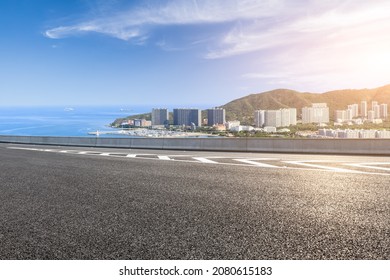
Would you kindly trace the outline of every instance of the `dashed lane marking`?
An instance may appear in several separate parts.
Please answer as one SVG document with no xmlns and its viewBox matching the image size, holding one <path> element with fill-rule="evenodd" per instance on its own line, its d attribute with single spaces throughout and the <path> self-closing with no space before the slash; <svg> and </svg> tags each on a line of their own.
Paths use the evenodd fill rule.
<svg viewBox="0 0 390 280">
<path fill-rule="evenodd" d="M 171 160 L 171 158 L 167 156 L 163 156 L 165 155 L 161 156 L 158 156 L 158 159 L 163 160 Z"/>
<path fill-rule="evenodd" d="M 280 159 L 268 158 L 257 158 L 252 159 L 233 159 L 236 161 L 242 162 L 248 164 L 257 166 L 261 167 L 270 168 L 281 168 L 281 167 L 261 162 L 258 162 L 258 160 L 278 160 Z"/>
<path fill-rule="evenodd" d="M 207 158 L 201 157 L 194 157 L 192 158 L 200 162 L 205 163 L 215 164 L 219 164 L 219 162 L 214 161 Z"/>
</svg>

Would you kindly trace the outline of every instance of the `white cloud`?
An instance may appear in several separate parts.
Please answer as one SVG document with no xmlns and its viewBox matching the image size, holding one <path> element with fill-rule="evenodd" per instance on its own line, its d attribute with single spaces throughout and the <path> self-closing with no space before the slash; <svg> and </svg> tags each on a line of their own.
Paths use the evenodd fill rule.
<svg viewBox="0 0 390 280">
<path fill-rule="evenodd" d="M 293 48 L 299 46 L 308 50 L 312 48 L 319 48 L 333 47 L 333 44 L 354 44 L 358 41 L 366 40 L 371 41 L 380 39 L 390 28 L 390 15 L 388 11 L 390 8 L 390 2 L 381 1 L 369 2 L 365 4 L 360 1 L 350 2 L 340 2 L 343 4 L 333 5 L 320 5 L 316 1 L 292 7 L 288 6 L 286 1 L 284 10 L 276 16 L 267 19 L 266 23 L 261 20 L 255 20 L 243 27 L 238 26 L 223 36 L 219 43 L 219 47 L 207 53 L 205 57 L 209 59 L 214 59 L 228 57 L 251 52 L 277 48 L 280 47 L 289 47 Z"/>
<path fill-rule="evenodd" d="M 167 25 L 185 25 L 219 23 L 241 20 L 246 20 L 255 19 L 261 17 L 267 17 L 278 12 L 282 7 L 279 0 L 268 0 L 264 1 L 248 0 L 216 0 L 212 1 L 204 0 L 195 0 L 191 1 L 183 0 L 177 0 L 175 1 L 170 1 L 150 7 L 141 7 L 115 13 L 109 15 L 72 25 L 56 27 L 46 31 L 45 35 L 50 38 L 55 39 L 67 37 L 89 32 L 96 32 L 124 40 L 130 40 L 136 37 L 145 35 L 147 31 L 155 26 Z"/>
</svg>

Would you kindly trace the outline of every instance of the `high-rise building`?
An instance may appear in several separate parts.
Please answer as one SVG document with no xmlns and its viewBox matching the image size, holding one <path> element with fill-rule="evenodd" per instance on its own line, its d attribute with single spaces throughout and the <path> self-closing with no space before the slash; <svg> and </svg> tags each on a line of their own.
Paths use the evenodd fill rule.
<svg viewBox="0 0 390 280">
<path fill-rule="evenodd" d="M 347 109 L 346 112 L 346 119 L 347 121 L 351 121 L 354 117 L 354 113 L 355 114 L 353 109 Z"/>
<path fill-rule="evenodd" d="M 302 108 L 302 123 L 328 123 L 329 121 L 329 108 L 326 103 L 314 103 L 313 102 L 312 107 L 306 107 Z"/>
<path fill-rule="evenodd" d="M 336 110 L 335 115 L 335 120 L 338 122 L 343 122 L 347 120 L 347 114 L 346 110 Z"/>
<path fill-rule="evenodd" d="M 357 117 L 358 117 L 359 114 L 358 109 L 359 108 L 358 104 L 351 104 L 353 105 L 348 105 L 348 109 L 351 110 L 352 118 L 350 119 Z"/>
<path fill-rule="evenodd" d="M 372 101 L 371 104 L 371 110 L 374 110 L 374 107 L 379 104 L 378 103 L 377 101 Z"/>
<path fill-rule="evenodd" d="M 297 116 L 296 112 L 297 112 L 296 108 L 282 108 L 284 109 L 274 110 L 259 110 L 255 111 L 255 125 L 259 127 L 283 127 L 292 125 L 296 125 L 297 121 Z"/>
<path fill-rule="evenodd" d="M 160 109 L 153 108 L 152 111 L 152 125 L 165 125 L 166 123 L 169 119 L 169 114 L 168 109 Z"/>
<path fill-rule="evenodd" d="M 192 123 L 197 126 L 201 126 L 201 110 L 197 109 L 173 109 L 174 126 L 175 125 L 181 125 L 190 126 L 193 124 Z"/>
<path fill-rule="evenodd" d="M 264 126 L 279 127 L 281 126 L 281 110 L 266 110 L 265 113 L 265 121 Z"/>
<path fill-rule="evenodd" d="M 361 105 L 360 116 L 363 117 L 367 117 L 368 112 L 367 101 L 361 101 Z"/>
<path fill-rule="evenodd" d="M 256 110 L 254 114 L 254 119 L 256 128 L 257 127 L 263 127 L 265 122 L 265 110 Z"/>
<path fill-rule="evenodd" d="M 219 124 L 223 124 L 226 122 L 225 117 L 225 109 L 221 108 L 215 108 L 211 109 L 208 109 L 207 112 L 208 122 L 208 126 L 218 125 Z"/>
<path fill-rule="evenodd" d="M 375 119 L 379 119 L 381 118 L 380 109 L 380 105 L 373 105 L 372 111 L 373 109 L 374 113 L 374 117 Z"/>
<path fill-rule="evenodd" d="M 387 119 L 388 115 L 388 105 L 386 104 L 381 104 L 380 107 L 380 118 L 385 119 Z"/>
<path fill-rule="evenodd" d="M 296 125 L 297 123 L 297 109 L 295 108 L 288 108 L 287 110 L 291 111 L 290 112 L 290 125 Z"/>
<path fill-rule="evenodd" d="M 375 119 L 375 114 L 373 110 L 369 110 L 368 113 L 368 120 L 372 121 L 373 120 Z"/>
</svg>

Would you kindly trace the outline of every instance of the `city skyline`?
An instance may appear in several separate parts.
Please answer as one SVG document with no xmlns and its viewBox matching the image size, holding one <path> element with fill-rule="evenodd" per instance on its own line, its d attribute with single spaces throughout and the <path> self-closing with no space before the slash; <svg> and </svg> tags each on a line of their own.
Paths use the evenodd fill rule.
<svg viewBox="0 0 390 280">
<path fill-rule="evenodd" d="M 0 47 L 1 74 L 0 83 L 0 103 L 4 106 L 27 105 L 103 105 L 132 104 L 136 105 L 167 104 L 202 104 L 206 99 L 208 105 L 219 106 L 231 100 L 253 93 L 263 92 L 277 88 L 288 88 L 319 93 L 341 88 L 372 88 L 390 83 L 386 73 L 390 71 L 389 39 L 383 35 L 390 25 L 390 17 L 386 12 L 390 4 L 384 0 L 371 3 L 360 1 L 349 2 L 281 1 L 199 1 L 93 1 L 16 1 L 6 0 L 0 3 L 2 29 L 0 34 L 4 39 Z"/>
</svg>

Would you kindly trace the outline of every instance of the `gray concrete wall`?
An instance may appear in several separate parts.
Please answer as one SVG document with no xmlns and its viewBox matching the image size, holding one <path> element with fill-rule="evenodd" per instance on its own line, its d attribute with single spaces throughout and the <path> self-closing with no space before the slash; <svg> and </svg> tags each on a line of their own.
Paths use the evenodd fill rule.
<svg viewBox="0 0 390 280">
<path fill-rule="evenodd" d="M 55 137 L 33 136 L 0 136 L 0 142 L 5 143 L 39 144 L 44 145 L 76 146 L 95 147 L 137 148 L 154 149 L 179 150 L 229 151 L 254 152 L 265 152 L 304 153 L 343 154 L 360 154 L 383 155 L 390 155 L 390 139 L 281 139 L 259 138 L 140 138 L 72 137 Z"/>
</svg>

